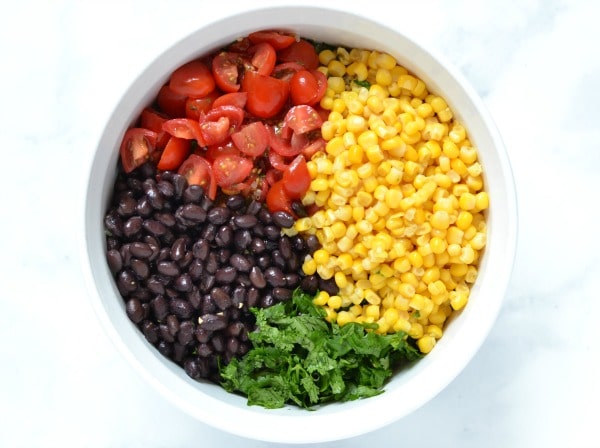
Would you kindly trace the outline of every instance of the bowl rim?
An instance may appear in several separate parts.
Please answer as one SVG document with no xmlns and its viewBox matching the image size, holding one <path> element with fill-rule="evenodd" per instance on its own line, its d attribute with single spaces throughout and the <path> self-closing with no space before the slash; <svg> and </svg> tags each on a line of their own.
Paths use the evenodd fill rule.
<svg viewBox="0 0 600 448">
<path fill-rule="evenodd" d="M 225 15 L 217 20 L 204 24 L 173 44 L 153 59 L 131 83 L 104 124 L 87 168 L 82 200 L 83 214 L 80 250 L 84 277 L 92 306 L 110 340 L 140 375 L 169 401 L 197 419 L 218 429 L 244 437 L 263 441 L 289 443 L 312 443 L 346 439 L 381 428 L 409 414 L 429 401 L 458 376 L 474 356 L 487 337 L 498 315 L 512 272 L 516 250 L 517 228 L 517 201 L 514 180 L 507 153 L 497 129 L 482 100 L 461 73 L 441 55 L 397 29 L 392 28 L 371 17 L 366 17 L 331 6 L 301 6 L 295 5 L 265 6 Z M 179 48 L 187 48 L 197 36 L 229 27 L 230 23 L 242 18 L 261 20 L 261 28 L 279 28 L 284 29 L 325 27 L 345 31 L 346 22 L 367 27 L 377 27 L 382 33 L 392 34 L 420 52 L 418 61 L 412 60 L 413 67 L 430 60 L 451 79 L 459 90 L 451 95 L 463 94 L 472 105 L 496 149 L 506 203 L 505 217 L 506 235 L 503 246 L 496 249 L 504 256 L 495 263 L 496 286 L 500 288 L 496 293 L 479 331 L 480 338 L 473 340 L 461 337 L 465 349 L 459 353 L 445 351 L 441 362 L 447 362 L 449 367 L 443 380 L 436 379 L 427 356 L 419 362 L 420 366 L 415 372 L 422 376 L 415 383 L 423 385 L 430 381 L 437 380 L 436 386 L 426 390 L 411 404 L 401 404 L 398 414 L 381 413 L 381 404 L 387 402 L 391 394 L 389 390 L 377 397 L 344 404 L 333 404 L 315 413 L 298 414 L 287 408 L 280 410 L 265 410 L 254 407 L 245 407 L 223 402 L 213 395 L 200 391 L 195 397 L 204 400 L 202 406 L 187 399 L 192 388 L 198 390 L 192 379 L 173 382 L 174 373 L 167 368 L 151 372 L 146 366 L 164 362 L 146 347 L 145 352 L 135 351 L 115 325 L 98 289 L 98 276 L 92 265 L 90 246 L 94 236 L 89 233 L 90 211 L 89 200 L 97 186 L 91 181 L 95 178 L 94 167 L 110 124 L 119 119 L 117 111 L 125 106 L 130 97 L 138 97 L 142 80 L 165 58 L 176 64 L 173 54 Z M 302 22 L 306 16 L 317 17 L 333 13 L 341 19 L 334 25 L 327 23 L 307 24 Z M 228 42 L 235 35 L 245 35 L 257 27 L 248 26 L 237 33 L 225 31 L 221 42 L 213 43 L 214 49 Z M 248 424 L 232 427 L 227 418 L 234 410 Z M 139 333 L 133 342 L 137 348 L 146 343 Z M 343 421 L 355 421 L 360 414 L 362 424 L 338 425 Z M 256 423 L 267 418 L 269 427 Z M 424 76 L 416 70 L 421 80 L 433 75 Z M 185 52 L 185 58 L 192 58 L 191 53 Z M 445 345 L 443 337 L 438 345 Z M 166 80 L 155 79 L 155 84 Z"/>
</svg>

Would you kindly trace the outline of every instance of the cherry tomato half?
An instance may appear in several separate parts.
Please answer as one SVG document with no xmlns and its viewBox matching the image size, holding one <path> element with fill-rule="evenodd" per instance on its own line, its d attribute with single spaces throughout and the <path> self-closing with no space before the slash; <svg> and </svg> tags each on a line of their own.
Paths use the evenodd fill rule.
<svg viewBox="0 0 600 448">
<path fill-rule="evenodd" d="M 244 109 L 247 101 L 247 92 L 232 92 L 223 94 L 216 98 L 212 105 L 213 108 L 216 108 L 220 106 L 229 105 L 235 106 L 241 109 Z"/>
<path fill-rule="evenodd" d="M 298 155 L 290 164 L 283 173 L 283 187 L 288 197 L 292 199 L 301 199 L 308 190 L 310 185 L 311 179 L 307 166 L 306 160 L 303 155 Z"/>
<path fill-rule="evenodd" d="M 213 58 L 212 65 L 212 71 L 215 81 L 219 88 L 225 92 L 236 92 L 241 88 L 238 79 L 240 74 L 238 70 L 238 64 L 240 56 L 238 53 L 228 52 L 221 52 Z"/>
<path fill-rule="evenodd" d="M 280 134 L 276 133 L 275 128 L 271 126 L 268 126 L 267 129 L 269 137 L 269 145 L 272 150 L 268 152 L 270 157 L 272 153 L 274 153 L 282 157 L 290 157 L 298 155 L 302 150 L 302 148 L 292 147 L 290 140 L 283 137 Z M 272 164 L 275 168 L 278 168 Z"/>
<path fill-rule="evenodd" d="M 295 132 L 293 133 L 302 134 L 320 128 L 323 122 L 318 112 L 311 106 L 302 104 L 302 105 L 293 106 L 286 114 L 284 121 L 285 125 L 291 128 Z"/>
<path fill-rule="evenodd" d="M 153 132 L 157 133 L 156 149 L 163 149 L 169 141 L 170 135 L 163 130 L 162 126 L 168 119 L 166 116 L 151 108 L 145 108 L 142 112 L 140 120 L 140 127 L 153 131 Z"/>
<path fill-rule="evenodd" d="M 203 98 L 215 89 L 215 81 L 209 68 L 201 61 L 196 60 L 187 63 L 175 70 L 171 76 L 169 84 L 170 88 L 178 94 L 196 98 Z"/>
<path fill-rule="evenodd" d="M 187 157 L 189 153 L 192 141 L 175 137 L 171 137 L 168 142 L 163 151 L 157 166 L 158 170 L 171 170 L 173 171 L 178 169 Z"/>
<path fill-rule="evenodd" d="M 266 42 L 273 46 L 274 50 L 280 50 L 289 46 L 296 41 L 294 36 L 283 34 L 277 31 L 257 31 L 249 34 L 248 38 L 253 44 L 257 44 L 262 42 Z"/>
<path fill-rule="evenodd" d="M 303 39 L 298 40 L 300 41 L 296 41 L 287 47 L 278 52 L 278 60 L 282 62 L 296 62 L 304 66 L 306 69 L 311 70 L 317 69 L 319 65 L 319 58 L 313 45 L 309 42 Z"/>
<path fill-rule="evenodd" d="M 149 159 L 151 154 L 154 150 L 156 144 L 157 134 L 154 132 L 144 128 L 132 128 L 126 131 L 120 146 L 120 155 L 123 168 L 127 174 L 129 173 Z"/>
<path fill-rule="evenodd" d="M 158 93 L 156 101 L 159 109 L 170 117 L 172 118 L 185 116 L 187 96 L 177 93 L 170 88 L 168 84 L 161 87 Z"/>
<path fill-rule="evenodd" d="M 253 163 L 249 158 L 232 155 L 220 155 L 213 161 L 213 173 L 217 185 L 224 188 L 231 187 L 245 180 L 249 175 L 253 168 Z"/>
<path fill-rule="evenodd" d="M 293 75 L 290 81 L 290 96 L 293 104 L 297 105 L 301 104 L 312 105 L 318 101 L 319 86 L 316 78 L 311 71 L 305 70 L 300 70 Z"/>
<path fill-rule="evenodd" d="M 200 131 L 205 145 L 215 145 L 225 141 L 229 137 L 230 122 L 229 118 L 222 116 L 214 121 L 210 120 L 207 120 L 200 123 Z"/>
<path fill-rule="evenodd" d="M 203 187 L 205 192 L 211 200 L 216 198 L 217 186 L 213 174 L 211 166 L 207 160 L 196 154 L 191 154 L 181 165 L 178 171 L 179 174 L 185 177 L 189 185 L 199 185 Z"/>
<path fill-rule="evenodd" d="M 244 126 L 237 132 L 231 135 L 233 142 L 238 149 L 245 154 L 254 157 L 261 156 L 265 151 L 268 145 L 269 139 L 269 134 L 264 124 L 260 121 L 257 121 Z"/>
<path fill-rule="evenodd" d="M 187 118 L 175 118 L 166 121 L 163 125 L 163 129 L 172 136 L 175 137 L 191 140 L 197 140 L 201 146 L 205 146 L 205 143 L 203 139 L 198 121 Z"/>
<path fill-rule="evenodd" d="M 272 185 L 269 189 L 266 196 L 266 201 L 267 207 L 271 213 L 278 211 L 284 211 L 294 216 L 296 216 L 292 209 L 292 200 L 287 194 L 284 188 L 283 184 L 283 180 L 279 180 Z"/>
<path fill-rule="evenodd" d="M 270 118 L 276 115 L 282 108 L 286 102 L 289 95 L 289 83 L 273 77 L 261 75 L 255 72 L 247 71 L 244 76 L 242 83 L 242 90 L 248 93 L 246 108 L 248 112 L 260 118 Z"/>
<path fill-rule="evenodd" d="M 205 158 L 212 163 L 215 159 L 221 155 L 232 155 L 241 156 L 241 152 L 235 145 L 231 139 L 226 141 L 219 144 L 215 145 L 208 146 L 204 154 Z"/>
<path fill-rule="evenodd" d="M 185 117 L 193 119 L 198 120 L 201 114 L 208 112 L 212 108 L 215 101 L 221 96 L 219 92 L 215 90 L 206 96 L 202 98 L 194 98 L 190 97 L 186 99 L 186 108 Z"/>
<path fill-rule="evenodd" d="M 252 56 L 251 63 L 255 67 L 257 72 L 262 75 L 270 75 L 276 63 L 276 51 L 269 43 L 263 42 L 250 47 L 248 51 Z"/>
<path fill-rule="evenodd" d="M 200 118 L 200 122 L 209 121 L 215 121 L 222 117 L 228 118 L 230 125 L 231 129 L 237 129 L 242 123 L 244 119 L 244 111 L 242 108 L 232 105 L 225 104 L 227 105 L 221 105 L 217 107 L 214 107 L 207 112 L 204 116 Z"/>
</svg>

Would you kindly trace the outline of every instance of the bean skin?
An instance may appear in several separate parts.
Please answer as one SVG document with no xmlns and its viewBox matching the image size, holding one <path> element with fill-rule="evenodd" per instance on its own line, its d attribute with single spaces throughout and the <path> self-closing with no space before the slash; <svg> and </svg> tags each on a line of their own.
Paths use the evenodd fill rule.
<svg viewBox="0 0 600 448">
<path fill-rule="evenodd" d="M 251 268 L 251 270 L 249 276 L 252 285 L 259 289 L 265 288 L 267 283 L 264 275 L 260 268 L 256 266 L 255 266 Z"/>
<path fill-rule="evenodd" d="M 288 228 L 292 227 L 294 223 L 294 219 L 293 216 L 286 212 L 281 211 L 277 211 L 272 214 L 272 216 L 273 222 L 277 224 L 279 227 L 284 228 Z"/>
<path fill-rule="evenodd" d="M 231 216 L 231 212 L 228 208 L 220 206 L 222 207 L 217 207 L 213 208 L 208 212 L 207 217 L 208 221 L 213 224 L 219 226 L 227 222 Z"/>
<path fill-rule="evenodd" d="M 131 268 L 138 278 L 145 279 L 149 277 L 150 273 L 150 269 L 148 265 L 145 261 L 139 259 L 132 258 L 129 263 Z"/>
<path fill-rule="evenodd" d="M 243 255 L 239 254 L 233 254 L 229 259 L 229 263 L 237 270 L 241 272 L 249 272 L 252 267 L 252 263 L 249 258 Z"/>
<path fill-rule="evenodd" d="M 157 268 L 158 272 L 164 275 L 171 277 L 175 277 L 180 274 L 180 270 L 178 266 L 175 262 L 163 260 L 157 263 Z"/>
<path fill-rule="evenodd" d="M 285 301 L 290 300 L 292 296 L 293 290 L 287 288 L 281 287 L 275 287 L 277 288 L 273 288 L 273 297 L 279 301 Z"/>
<path fill-rule="evenodd" d="M 227 284 L 232 283 L 235 279 L 237 275 L 236 269 L 232 266 L 227 266 L 219 269 L 215 273 L 215 278 L 216 282 L 223 284 Z"/>
<path fill-rule="evenodd" d="M 176 239 L 172 246 L 171 245 L 170 253 L 170 257 L 173 261 L 177 261 L 181 259 L 185 255 L 186 245 L 186 239 L 183 237 Z"/>
<path fill-rule="evenodd" d="M 198 320 L 200 327 L 211 331 L 215 331 L 224 329 L 228 325 L 223 315 L 215 314 L 203 314 Z"/>
<path fill-rule="evenodd" d="M 243 229 L 249 229 L 255 226 L 259 222 L 256 216 L 249 214 L 239 215 L 233 218 L 233 222 L 236 227 Z"/>
<path fill-rule="evenodd" d="M 134 242 L 130 244 L 130 251 L 132 255 L 136 257 L 141 259 L 145 259 L 149 258 L 152 254 L 152 250 L 148 244 L 141 242 Z"/>
<path fill-rule="evenodd" d="M 202 187 L 198 185 L 191 185 L 183 190 L 183 203 L 191 203 L 198 204 L 204 194 L 204 191 Z M 182 182 L 185 182 L 184 178 Z"/>
<path fill-rule="evenodd" d="M 132 238 L 136 235 L 142 230 L 143 222 L 143 218 L 140 216 L 133 216 L 126 221 L 123 225 L 123 235 L 127 238 Z"/>
<path fill-rule="evenodd" d="M 123 225 L 121 217 L 115 212 L 107 214 L 104 221 L 105 227 L 112 235 L 119 237 L 123 236 Z"/>
<path fill-rule="evenodd" d="M 174 280 L 174 284 L 173 285 L 176 290 L 182 292 L 190 292 L 192 289 L 193 285 L 192 280 L 189 274 L 185 273 L 179 276 Z"/>
<path fill-rule="evenodd" d="M 210 293 L 212 299 L 217 306 L 220 310 L 224 310 L 230 307 L 232 303 L 231 298 L 227 292 L 223 288 L 219 287 L 214 287 Z"/>
<path fill-rule="evenodd" d="M 169 304 L 166 298 L 162 295 L 157 295 L 150 303 L 151 308 L 154 315 L 159 322 L 166 318 L 169 313 Z"/>
<path fill-rule="evenodd" d="M 241 195 L 237 194 L 239 195 L 233 195 L 228 197 L 226 202 L 226 206 L 231 210 L 235 211 L 240 209 L 244 206 L 245 202 L 245 198 Z"/>
<path fill-rule="evenodd" d="M 200 223 L 205 221 L 206 217 L 206 213 L 204 209 L 198 205 L 194 204 L 186 204 L 179 209 L 181 216 L 187 220 L 191 221 L 195 223 Z"/>
<path fill-rule="evenodd" d="M 143 320 L 144 316 L 144 312 L 142 307 L 142 303 L 136 298 L 132 298 L 127 301 L 126 306 L 126 310 L 127 314 L 131 321 L 135 323 L 139 323 Z"/>
<path fill-rule="evenodd" d="M 187 300 L 174 298 L 171 301 L 169 305 L 170 307 L 170 311 L 180 319 L 187 319 L 191 318 L 194 314 L 194 309 L 192 305 Z"/>
<path fill-rule="evenodd" d="M 193 342 L 195 338 L 195 325 L 192 321 L 186 320 L 180 324 L 180 330 L 178 334 L 178 342 L 183 345 L 187 345 Z"/>
<path fill-rule="evenodd" d="M 119 251 L 115 249 L 112 249 L 107 251 L 107 258 L 110 271 L 115 274 L 121 270 L 123 266 L 123 260 Z"/>
<path fill-rule="evenodd" d="M 128 269 L 123 269 L 119 274 L 117 284 L 122 294 L 125 295 L 134 291 L 138 288 L 138 282 L 135 275 L 132 270 Z"/>
</svg>

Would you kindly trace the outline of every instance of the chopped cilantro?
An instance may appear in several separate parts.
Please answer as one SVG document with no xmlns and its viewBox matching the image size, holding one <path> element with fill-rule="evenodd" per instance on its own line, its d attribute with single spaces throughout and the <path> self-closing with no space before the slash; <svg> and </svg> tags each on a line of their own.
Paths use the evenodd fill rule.
<svg viewBox="0 0 600 448">
<path fill-rule="evenodd" d="M 365 80 L 361 81 L 357 79 L 354 79 L 353 82 L 358 85 L 365 88 L 369 89 L 371 85 L 368 81 Z"/>
<path fill-rule="evenodd" d="M 248 405 L 258 405 L 268 408 L 279 408 L 289 403 L 310 409 L 316 405 L 333 401 L 347 401 L 382 394 L 385 382 L 391 377 L 393 368 L 403 363 L 414 361 L 422 356 L 402 332 L 386 335 L 378 334 L 357 323 L 349 323 L 343 326 L 328 323 L 324 318 L 324 310 L 312 303 L 312 297 L 296 289 L 291 300 L 268 308 L 252 310 L 256 317 L 257 329 L 249 335 L 253 347 L 242 359 L 233 359 L 228 365 L 221 368 L 222 386 L 230 392 L 240 392 L 248 397 Z"/>
</svg>

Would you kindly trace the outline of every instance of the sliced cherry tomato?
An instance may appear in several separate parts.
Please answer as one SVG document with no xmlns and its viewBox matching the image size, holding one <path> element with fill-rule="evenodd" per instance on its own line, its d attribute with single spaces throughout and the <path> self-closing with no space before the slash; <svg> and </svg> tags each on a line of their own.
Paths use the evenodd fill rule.
<svg viewBox="0 0 600 448">
<path fill-rule="evenodd" d="M 269 163 L 273 169 L 283 172 L 287 167 L 288 166 L 285 160 L 284 161 L 284 157 L 274 151 L 269 151 L 268 154 L 268 159 Z"/>
<path fill-rule="evenodd" d="M 191 140 L 188 140 L 175 137 L 171 137 L 168 142 L 163 151 L 157 166 L 158 170 L 177 170 L 189 154 L 191 146 Z"/>
<path fill-rule="evenodd" d="M 282 108 L 286 102 L 289 94 L 289 85 L 287 82 L 268 76 L 261 75 L 255 72 L 247 71 L 244 76 L 242 83 L 242 90 L 248 92 L 248 97 L 246 107 L 247 111 L 259 118 L 270 118 L 276 115 Z"/>
<path fill-rule="evenodd" d="M 269 141 L 269 134 L 264 124 L 260 121 L 256 121 L 245 126 L 231 135 L 233 142 L 240 151 L 247 155 L 254 157 L 261 156 L 266 149 Z"/>
<path fill-rule="evenodd" d="M 244 37 L 239 39 L 232 43 L 227 47 L 228 51 L 241 53 L 245 53 L 248 49 L 251 45 L 252 47 L 253 42 L 250 41 L 248 37 Z"/>
<path fill-rule="evenodd" d="M 311 179 L 307 166 L 306 160 L 303 155 L 299 155 L 294 159 L 283 173 L 283 186 L 287 196 L 293 199 L 301 199 L 308 190 L 310 185 Z"/>
<path fill-rule="evenodd" d="M 215 199 L 216 197 L 217 186 L 214 177 L 211 166 L 207 160 L 196 154 L 190 154 L 178 169 L 178 174 L 183 175 L 187 180 L 188 184 L 193 185 L 199 185 L 203 187 L 205 192 L 211 199 Z"/>
<path fill-rule="evenodd" d="M 213 58 L 212 65 L 212 71 L 215 81 L 219 88 L 225 92 L 235 92 L 240 89 L 240 85 L 238 81 L 239 76 L 238 65 L 240 57 L 239 53 L 229 52 L 221 52 Z"/>
<path fill-rule="evenodd" d="M 283 170 L 275 169 L 276 168 L 272 168 L 267 171 L 267 172 L 265 176 L 266 182 L 267 180 L 268 185 L 272 185 L 276 183 L 277 181 L 281 180 L 282 176 Z"/>
<path fill-rule="evenodd" d="M 140 126 L 157 133 L 156 149 L 163 149 L 169 141 L 170 135 L 163 130 L 162 125 L 169 119 L 165 116 L 152 108 L 145 108 L 142 112 L 140 120 Z"/>
<path fill-rule="evenodd" d="M 323 122 L 318 112 L 313 107 L 306 105 L 297 105 L 290 108 L 285 117 L 284 121 L 286 126 L 289 126 L 295 133 L 300 134 L 305 133 L 320 128 Z"/>
<path fill-rule="evenodd" d="M 149 159 L 151 154 L 154 150 L 156 144 L 157 134 L 154 132 L 144 128 L 132 128 L 127 130 L 122 140 L 120 147 L 120 155 L 123 168 L 127 174 L 129 173 Z"/>
<path fill-rule="evenodd" d="M 207 95 L 215 89 L 215 81 L 209 68 L 202 61 L 196 60 L 187 63 L 175 70 L 171 76 L 169 84 L 170 88 L 176 93 L 190 97 L 201 98 Z"/>
<path fill-rule="evenodd" d="M 177 93 L 170 88 L 169 85 L 164 85 L 159 91 L 156 101 L 159 108 L 162 112 L 173 118 L 185 116 L 186 104 L 187 96 Z"/>
<path fill-rule="evenodd" d="M 283 181 L 281 180 L 276 182 L 270 187 L 266 197 L 266 203 L 269 210 L 273 213 L 277 211 L 284 211 L 294 216 L 296 216 L 292 209 L 292 202 L 291 198 L 287 195 L 283 185 Z"/>
<path fill-rule="evenodd" d="M 304 70 L 304 66 L 295 62 L 285 62 L 275 66 L 271 75 L 276 78 L 289 82 L 295 73 L 301 70 Z"/>
<path fill-rule="evenodd" d="M 319 137 L 314 140 L 307 146 L 302 149 L 302 154 L 304 155 L 305 159 L 310 160 L 313 156 L 315 154 L 324 150 L 325 152 L 326 142 L 323 138 Z"/>
<path fill-rule="evenodd" d="M 296 41 L 289 46 L 283 49 L 278 52 L 278 60 L 282 62 L 296 62 L 304 66 L 306 69 L 311 70 L 317 69 L 319 65 L 319 58 L 313 45 L 309 42 L 303 39 Z"/>
<path fill-rule="evenodd" d="M 163 125 L 163 129 L 172 136 L 175 137 L 191 140 L 197 140 L 201 146 L 206 146 L 206 145 L 203 139 L 198 121 L 186 118 L 176 118 L 166 121 Z"/>
<path fill-rule="evenodd" d="M 321 98 L 317 99 L 319 91 L 319 86 L 316 78 L 311 71 L 305 70 L 300 70 L 293 75 L 290 81 L 290 96 L 293 104 L 298 105 L 302 104 L 311 105 L 315 104 Z"/>
<path fill-rule="evenodd" d="M 200 119 L 201 122 L 206 121 L 215 121 L 222 117 L 228 118 L 231 129 L 234 130 L 238 128 L 242 123 L 244 119 L 245 114 L 243 109 L 239 107 L 232 105 L 222 105 L 211 109 L 202 117 Z"/>
<path fill-rule="evenodd" d="M 208 112 L 212 108 L 215 101 L 222 95 L 217 91 L 215 90 L 203 98 L 195 98 L 189 97 L 186 101 L 186 110 L 185 117 L 193 119 L 198 120 L 201 114 Z"/>
<path fill-rule="evenodd" d="M 241 156 L 241 152 L 235 145 L 231 139 L 216 145 L 208 146 L 204 154 L 205 158 L 211 162 L 214 162 L 215 159 L 221 155 L 232 155 Z"/>
<path fill-rule="evenodd" d="M 252 56 L 251 62 L 259 74 L 264 75 L 270 75 L 276 63 L 276 53 L 274 48 L 269 43 L 263 42 L 250 47 L 248 51 Z"/>
<path fill-rule="evenodd" d="M 264 203 L 265 201 L 269 185 L 265 177 L 257 173 L 251 172 L 249 176 L 244 181 L 222 190 L 228 194 L 235 194 L 239 193 L 254 200 Z"/>
<path fill-rule="evenodd" d="M 207 120 L 200 123 L 200 131 L 205 145 L 215 145 L 224 142 L 229 137 L 230 121 L 228 117 L 222 116 L 215 121 L 211 121 Z"/>
<path fill-rule="evenodd" d="M 273 46 L 273 49 L 280 50 L 289 46 L 296 41 L 295 36 L 283 34 L 277 31 L 258 31 L 250 34 L 248 38 L 253 44 L 257 44 L 262 42 L 266 42 Z"/>
<path fill-rule="evenodd" d="M 282 157 L 292 157 L 298 155 L 302 150 L 302 148 L 292 147 L 289 139 L 286 139 L 276 133 L 274 127 L 268 125 L 267 129 L 269 136 L 269 147 L 272 149 L 269 152 L 269 158 L 273 152 L 274 153 Z M 277 167 L 271 162 L 272 166 Z"/>
<path fill-rule="evenodd" d="M 247 92 L 230 92 L 219 96 L 212 105 L 213 108 L 216 108 L 220 106 L 229 105 L 235 106 L 241 108 L 239 109 L 244 109 L 247 101 Z"/>
<path fill-rule="evenodd" d="M 254 166 L 253 162 L 249 159 L 244 157 L 231 155 L 221 155 L 214 160 L 213 165 L 213 172 L 216 184 L 224 188 L 231 187 L 243 181 L 248 177 Z"/>
<path fill-rule="evenodd" d="M 317 81 L 318 87 L 316 104 L 317 103 L 324 97 L 328 86 L 327 82 L 327 78 L 325 74 L 319 70 L 312 70 L 311 72 Z"/>
</svg>

